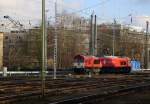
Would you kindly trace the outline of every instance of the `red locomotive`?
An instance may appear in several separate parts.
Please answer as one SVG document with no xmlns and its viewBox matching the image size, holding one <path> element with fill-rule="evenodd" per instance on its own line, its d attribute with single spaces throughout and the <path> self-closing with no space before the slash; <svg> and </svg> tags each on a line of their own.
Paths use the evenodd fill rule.
<svg viewBox="0 0 150 104">
<path fill-rule="evenodd" d="M 129 73 L 131 70 L 131 66 L 130 59 L 126 57 L 123 58 L 114 56 L 98 57 L 92 56 L 76 55 L 74 58 L 74 72 L 79 73 L 86 73 L 90 72 L 95 73 Z"/>
</svg>

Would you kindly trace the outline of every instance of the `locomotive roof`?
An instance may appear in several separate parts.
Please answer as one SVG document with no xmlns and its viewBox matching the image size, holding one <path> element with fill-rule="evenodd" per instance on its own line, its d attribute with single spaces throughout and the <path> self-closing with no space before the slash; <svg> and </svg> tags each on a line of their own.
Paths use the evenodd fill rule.
<svg viewBox="0 0 150 104">
<path fill-rule="evenodd" d="M 130 57 L 122 56 L 105 56 L 103 57 L 100 58 L 128 58 Z"/>
<path fill-rule="evenodd" d="M 104 58 L 118 58 L 118 56 L 104 56 Z"/>
</svg>

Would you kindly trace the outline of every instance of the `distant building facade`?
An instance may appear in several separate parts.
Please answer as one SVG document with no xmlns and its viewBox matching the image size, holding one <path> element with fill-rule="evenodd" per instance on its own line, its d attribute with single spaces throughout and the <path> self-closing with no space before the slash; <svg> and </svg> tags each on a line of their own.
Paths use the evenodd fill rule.
<svg viewBox="0 0 150 104">
<path fill-rule="evenodd" d="M 32 29 L 24 31 L 13 31 L 4 33 L 0 33 L 0 66 L 1 68 L 5 66 L 11 69 L 19 70 L 24 68 L 28 69 L 32 69 L 35 68 L 39 69 L 41 64 L 41 29 L 39 28 L 34 28 L 36 29 Z M 79 28 L 78 25 L 72 25 L 77 27 L 78 28 L 71 27 L 64 24 L 64 27 L 59 29 L 57 32 L 58 36 L 58 68 L 68 68 L 72 66 L 73 58 L 74 55 L 82 53 L 83 54 L 87 54 L 89 46 L 89 40 L 90 32 L 89 25 L 84 26 L 87 29 Z M 143 32 L 132 31 L 128 28 L 122 27 L 119 24 L 115 26 L 115 55 L 122 56 L 127 56 L 131 58 L 132 59 L 136 59 L 142 62 L 142 66 L 144 63 L 144 59 L 145 53 L 144 55 L 145 48 L 144 50 L 145 44 L 145 33 Z M 113 24 L 101 24 L 103 25 L 98 25 L 97 31 L 98 41 L 97 39 L 98 45 L 98 56 L 108 55 L 112 55 Z M 50 27 L 47 29 L 47 33 L 48 37 L 47 36 L 48 44 L 47 49 L 48 55 L 47 53 L 48 59 L 48 68 L 53 68 L 54 41 L 55 31 L 54 27 Z M 150 63 L 150 38 L 148 35 L 148 56 L 147 56 L 149 59 L 148 63 Z M 81 25 L 80 23 L 79 21 L 79 25 Z M 83 25 L 80 27 L 84 27 Z"/>
<path fill-rule="evenodd" d="M 4 42 L 3 44 L 4 37 L 4 33 L 0 32 L 0 71 L 3 67 L 3 48 Z"/>
<path fill-rule="evenodd" d="M 17 68 L 22 67 L 25 60 L 25 51 L 27 50 L 23 49 L 26 47 L 26 32 L 24 31 L 10 31 L 12 32 L 4 33 L 3 42 L 3 66 L 10 68 Z"/>
</svg>

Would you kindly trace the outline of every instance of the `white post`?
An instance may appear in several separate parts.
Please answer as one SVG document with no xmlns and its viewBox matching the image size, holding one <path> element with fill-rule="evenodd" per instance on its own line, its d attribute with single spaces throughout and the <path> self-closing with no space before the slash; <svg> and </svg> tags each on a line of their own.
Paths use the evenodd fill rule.
<svg viewBox="0 0 150 104">
<path fill-rule="evenodd" d="M 3 67 L 3 77 L 7 77 L 7 67 Z"/>
</svg>

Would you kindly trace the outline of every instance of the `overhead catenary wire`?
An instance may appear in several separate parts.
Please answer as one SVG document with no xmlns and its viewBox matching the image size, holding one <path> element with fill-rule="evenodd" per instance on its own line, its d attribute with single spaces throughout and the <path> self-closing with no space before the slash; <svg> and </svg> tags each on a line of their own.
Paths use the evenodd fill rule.
<svg viewBox="0 0 150 104">
<path fill-rule="evenodd" d="M 90 13 L 84 12 L 87 10 L 95 8 L 104 4 L 105 3 L 109 2 L 111 0 L 105 0 L 99 3 L 97 3 L 91 6 L 85 8 L 79 9 L 81 10 L 77 10 L 69 7 L 66 7 L 74 12 L 68 13 L 71 14 L 82 13 L 89 16 L 91 13 L 92 11 L 93 13 L 93 9 Z M 56 17 L 65 17 L 65 15 L 59 15 Z M 55 2 L 53 1 L 48 1 L 53 3 Z M 50 17 L 52 18 L 56 18 L 55 15 L 54 17 Z M 64 4 L 59 4 L 58 2 L 58 5 L 62 5 Z M 102 19 L 102 18 L 101 17 L 101 19 Z"/>
<path fill-rule="evenodd" d="M 67 4 L 66 7 L 67 8 L 74 11 L 73 13 L 77 13 L 81 12 L 85 14 L 87 14 L 87 13 L 83 11 L 88 10 L 94 8 L 95 8 L 104 4 L 110 1 L 111 0 L 102 0 L 104 1 L 100 2 L 88 7 L 80 9 L 81 10 L 77 10 L 69 7 L 68 6 Z M 59 5 L 65 6 L 64 5 L 64 4 L 57 3 Z M 51 2 L 55 3 L 55 2 L 50 0 L 50 2 Z M 92 9 L 92 11 L 93 11 L 93 10 Z"/>
<path fill-rule="evenodd" d="M 104 4 L 110 1 L 111 0 L 105 0 L 101 2 L 88 7 L 80 9 L 81 10 L 78 10 L 68 7 L 67 8 L 74 11 L 75 12 L 68 13 L 71 14 L 82 13 L 89 16 L 91 13 L 92 12 L 94 11 L 92 9 L 90 13 L 84 12 L 87 10 L 95 8 Z M 115 17 L 117 21 L 118 20 L 122 20 L 127 18 L 128 17 L 130 16 L 128 14 L 127 16 L 119 17 Z M 102 20 L 107 20 L 101 17 L 97 17 L 97 19 Z M 63 15 L 59 15 L 61 16 L 57 16 L 60 17 L 65 17 Z M 108 19 L 112 19 L 113 21 L 113 17 L 111 18 L 106 18 Z M 58 3 L 58 5 L 64 5 L 59 3 Z M 54 3 L 54 1 L 49 1 L 52 2 Z M 51 18 L 55 18 L 57 17 L 53 17 Z"/>
<path fill-rule="evenodd" d="M 85 14 L 89 16 L 91 13 L 87 13 L 84 11 L 91 9 L 102 5 L 110 1 L 111 0 L 105 0 L 99 3 L 97 3 L 91 6 L 84 8 L 83 8 L 79 10 L 78 10 L 68 7 L 67 8 L 74 11 L 75 12 L 70 13 L 72 14 L 77 13 L 81 13 Z M 124 19 L 128 17 L 129 16 L 124 16 L 126 17 L 120 17 L 118 18 L 116 17 L 117 20 Z M 102 18 L 102 17 L 97 17 L 97 19 L 102 20 L 107 20 Z M 50 2 L 54 3 L 55 2 L 51 0 L 47 1 Z M 58 17 L 62 17 L 62 18 L 66 16 L 59 16 L 61 15 L 57 16 Z M 50 17 L 52 18 L 56 18 L 55 15 L 54 17 Z M 60 5 L 64 5 L 59 3 L 58 3 Z M 33 21 L 31 20 L 30 20 L 31 22 Z M 28 19 L 27 21 L 29 21 Z M 112 18 L 111 17 L 111 19 L 112 19 Z M 38 21 L 39 21 L 39 20 L 38 19 Z"/>
</svg>

